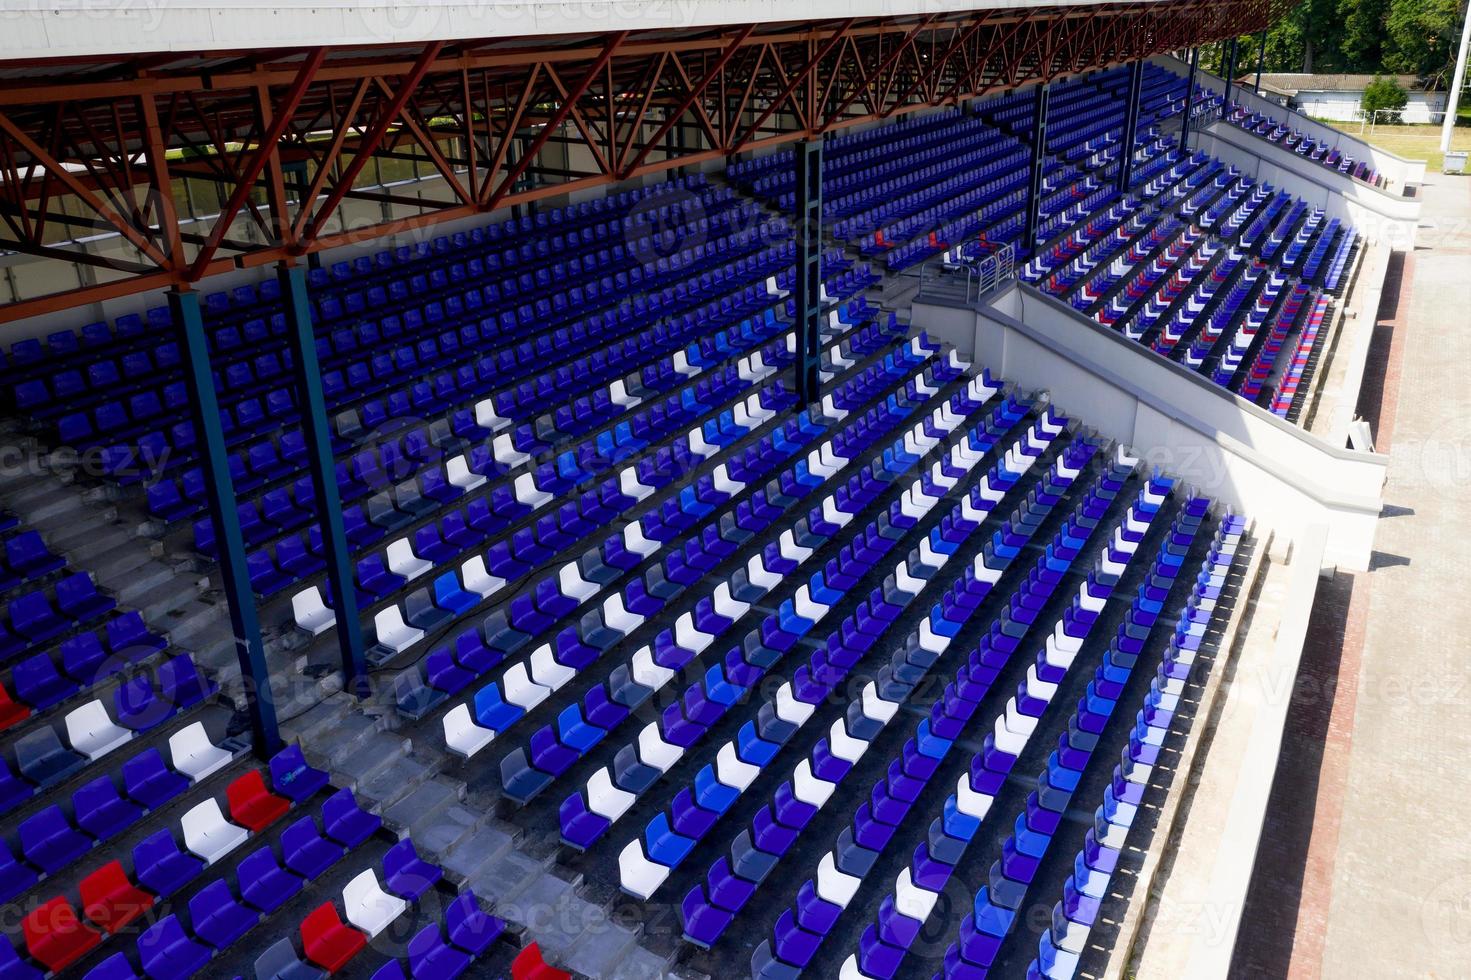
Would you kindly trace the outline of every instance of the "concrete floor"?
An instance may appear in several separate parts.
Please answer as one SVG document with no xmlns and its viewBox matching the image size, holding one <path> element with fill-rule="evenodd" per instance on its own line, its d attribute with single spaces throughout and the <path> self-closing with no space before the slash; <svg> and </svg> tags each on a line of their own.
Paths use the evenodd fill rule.
<svg viewBox="0 0 1471 980">
<path fill-rule="evenodd" d="M 1464 770 L 1471 751 L 1471 605 L 1464 600 L 1471 563 L 1471 508 L 1465 503 L 1471 467 L 1471 387 L 1465 381 L 1471 341 L 1471 180 L 1435 174 L 1426 188 L 1419 246 L 1391 265 L 1358 412 L 1373 422 L 1376 448 L 1392 457 L 1371 571 L 1339 578 L 1321 588 L 1295 696 L 1301 710 L 1289 726 L 1233 970 L 1239 976 L 1442 978 L 1471 976 L 1471 849 L 1464 816 L 1471 789 Z"/>
</svg>

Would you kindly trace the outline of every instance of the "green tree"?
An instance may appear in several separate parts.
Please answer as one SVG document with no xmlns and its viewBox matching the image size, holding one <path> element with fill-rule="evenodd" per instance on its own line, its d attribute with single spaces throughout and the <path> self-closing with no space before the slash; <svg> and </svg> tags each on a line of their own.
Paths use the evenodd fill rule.
<svg viewBox="0 0 1471 980">
<path fill-rule="evenodd" d="M 1302 19 L 1304 47 L 1301 71 L 1312 73 L 1326 73 L 1345 71 L 1343 54 L 1345 31 L 1337 0 L 1305 0 L 1298 9 Z"/>
<path fill-rule="evenodd" d="M 1401 120 L 1401 114 L 1408 101 L 1407 92 L 1392 79 L 1377 75 L 1365 89 L 1361 102 L 1361 108 L 1366 114 L 1371 116 L 1377 111 L 1382 111 L 1386 114 L 1378 120 L 1398 124 Z"/>
<path fill-rule="evenodd" d="M 1338 12 L 1342 25 L 1342 35 L 1340 46 L 1343 56 L 1343 69 L 1350 72 L 1373 72 L 1382 68 L 1385 25 L 1392 0 L 1339 0 Z"/>
<path fill-rule="evenodd" d="M 1385 26 L 1387 36 L 1383 68 L 1391 71 L 1419 75 L 1438 87 L 1448 84 L 1459 36 L 1462 12 L 1459 0 L 1390 0 Z"/>
</svg>

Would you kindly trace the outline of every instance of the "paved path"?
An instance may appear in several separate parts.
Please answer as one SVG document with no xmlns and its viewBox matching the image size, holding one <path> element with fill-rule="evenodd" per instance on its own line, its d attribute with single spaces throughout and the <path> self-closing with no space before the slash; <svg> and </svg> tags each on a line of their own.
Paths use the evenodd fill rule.
<svg viewBox="0 0 1471 980">
<path fill-rule="evenodd" d="M 1471 341 L 1471 180 L 1432 175 L 1426 187 L 1420 246 L 1391 267 L 1358 411 L 1373 423 L 1377 449 L 1392 456 L 1372 570 L 1323 584 L 1309 637 L 1252 891 L 1236 952 L 1235 975 L 1341 978 L 1471 977 L 1471 849 L 1464 819 L 1471 799 L 1471 604 L 1466 597 L 1471 561 L 1471 387 L 1466 380 Z"/>
</svg>

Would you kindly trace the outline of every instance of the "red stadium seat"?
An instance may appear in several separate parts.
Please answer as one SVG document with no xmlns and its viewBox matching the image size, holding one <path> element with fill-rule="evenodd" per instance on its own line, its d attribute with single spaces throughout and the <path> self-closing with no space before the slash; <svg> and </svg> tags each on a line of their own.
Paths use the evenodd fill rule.
<svg viewBox="0 0 1471 980">
<path fill-rule="evenodd" d="M 260 770 L 251 770 L 233 781 L 227 788 L 227 797 L 232 821 L 248 828 L 253 832 L 259 832 L 286 813 L 290 807 L 290 802 L 286 799 L 271 793 L 266 787 Z"/>
<path fill-rule="evenodd" d="M 522 950 L 515 958 L 512 964 L 512 980 L 570 980 L 571 974 L 551 966 L 544 961 L 538 945 L 533 942 Z"/>
<path fill-rule="evenodd" d="M 52 972 L 60 971 L 82 957 L 100 942 L 101 935 L 82 923 L 73 908 L 64 897 L 59 896 L 32 910 L 23 921 L 23 933 L 29 955 Z"/>
<path fill-rule="evenodd" d="M 14 701 L 6 685 L 0 682 L 0 731 L 8 728 L 27 718 L 31 713 L 29 706 Z"/>
<path fill-rule="evenodd" d="M 102 866 L 80 881 L 79 888 L 84 916 L 110 934 L 115 932 L 141 915 L 154 904 L 154 897 L 136 886 L 129 880 L 120 861 L 114 860 Z"/>
<path fill-rule="evenodd" d="M 300 930 L 307 959 L 331 973 L 341 969 L 366 945 L 366 935 L 343 923 L 334 904 L 326 902 L 311 912 L 301 924 Z"/>
</svg>

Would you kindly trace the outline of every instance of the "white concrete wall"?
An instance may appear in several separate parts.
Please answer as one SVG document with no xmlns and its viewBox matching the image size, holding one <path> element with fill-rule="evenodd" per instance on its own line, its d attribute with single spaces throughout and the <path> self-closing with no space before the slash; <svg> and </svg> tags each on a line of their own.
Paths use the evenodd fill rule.
<svg viewBox="0 0 1471 980">
<path fill-rule="evenodd" d="M 1381 242 L 1400 249 L 1413 248 L 1421 211 L 1421 199 L 1381 189 L 1338 173 L 1224 122 L 1218 120 L 1192 138 L 1196 148 L 1238 168 L 1256 180 L 1268 183 L 1324 210 L 1329 215 L 1349 222 L 1370 242 Z"/>
<path fill-rule="evenodd" d="M 1387 457 L 1333 447 L 1175 363 L 1156 356 L 1118 334 L 1081 317 L 1065 305 L 1027 286 L 1012 286 L 983 311 L 915 304 L 912 323 L 955 345 L 997 375 L 1026 389 L 1048 391 L 1056 405 L 1106 437 L 1134 447 L 1145 459 L 1290 539 L 1315 523 L 1328 528 L 1328 560 L 1355 570 L 1367 569 L 1379 510 Z"/>
<path fill-rule="evenodd" d="M 1372 167 L 1393 182 L 1397 188 L 1423 183 L 1426 163 L 1422 160 L 1410 160 L 1377 148 L 1357 137 L 1333 127 L 1316 121 L 1303 114 L 1281 106 L 1256 94 L 1246 87 L 1234 86 L 1232 98 L 1252 111 L 1268 115 L 1288 127 L 1302 132 L 1357 159 L 1368 161 Z M 1150 59 L 1173 72 L 1183 75 L 1188 74 L 1188 64 L 1167 54 Z M 1219 77 L 1202 70 L 1197 73 L 1197 84 L 1220 94 L 1224 89 L 1224 83 Z"/>
<path fill-rule="evenodd" d="M 1358 122 L 1362 103 L 1362 91 L 1327 92 L 1323 91 L 1300 91 L 1294 100 L 1298 111 L 1313 118 L 1345 122 Z M 1406 124 L 1427 124 L 1440 122 L 1445 105 L 1445 94 L 1438 93 L 1410 92 L 1401 121 Z"/>
</svg>

